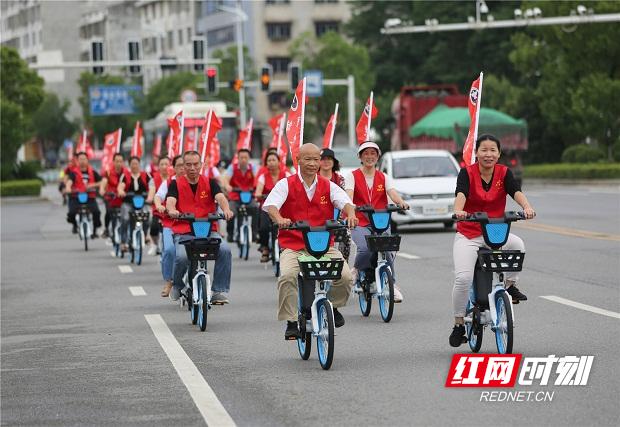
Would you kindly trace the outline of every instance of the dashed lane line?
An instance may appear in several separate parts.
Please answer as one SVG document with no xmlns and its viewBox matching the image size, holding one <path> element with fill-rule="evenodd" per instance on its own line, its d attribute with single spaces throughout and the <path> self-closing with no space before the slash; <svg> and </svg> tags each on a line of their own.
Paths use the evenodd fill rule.
<svg viewBox="0 0 620 427">
<path fill-rule="evenodd" d="M 577 302 L 571 300 L 556 296 L 552 295 L 546 296 L 539 296 L 541 298 L 558 303 L 569 306 L 579 309 L 606 316 L 618 319 L 620 319 L 620 313 L 615 312 L 608 310 L 585 304 Z"/>
<path fill-rule="evenodd" d="M 134 296 L 145 296 L 147 295 L 143 287 L 141 286 L 131 286 L 130 285 L 129 290 L 133 297 Z"/>
<path fill-rule="evenodd" d="M 132 266 L 124 265 L 119 265 L 118 267 L 121 273 L 125 274 L 130 273 L 134 272 L 133 271 L 131 267 Z"/>
<path fill-rule="evenodd" d="M 235 426 L 234 422 L 213 391 L 203 376 L 176 339 L 163 319 L 160 314 L 148 314 L 144 316 L 152 330 L 156 338 L 172 364 L 191 396 L 195 404 L 208 426 Z"/>
<path fill-rule="evenodd" d="M 410 254 L 403 252 L 398 252 L 397 255 L 398 256 L 406 259 L 413 260 L 421 259 L 422 258 L 416 255 Z"/>
</svg>

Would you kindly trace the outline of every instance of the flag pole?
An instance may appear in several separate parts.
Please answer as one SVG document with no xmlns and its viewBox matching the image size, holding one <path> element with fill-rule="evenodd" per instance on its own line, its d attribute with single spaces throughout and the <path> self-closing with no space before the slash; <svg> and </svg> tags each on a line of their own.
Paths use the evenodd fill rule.
<svg viewBox="0 0 620 427">
<path fill-rule="evenodd" d="M 181 154 L 183 153 L 184 135 L 184 114 L 182 111 L 181 120 L 182 118 L 180 125 L 180 141 L 179 154 Z"/>
<path fill-rule="evenodd" d="M 203 144 L 201 156 L 201 175 L 204 169 L 204 163 L 206 155 L 206 147 L 208 142 L 208 138 L 210 130 L 211 120 L 213 111 L 209 110 L 207 117 L 206 132 L 205 132 Z"/>
<path fill-rule="evenodd" d="M 373 95 L 373 91 L 371 91 L 370 95 L 370 99 L 368 117 L 368 122 L 366 136 L 367 136 L 367 140 L 370 140 L 370 131 L 371 127 L 372 113 L 374 100 Z"/>
<path fill-rule="evenodd" d="M 471 158 L 472 160 L 472 164 L 474 163 L 476 158 L 475 153 L 475 142 L 477 139 L 478 135 L 479 115 L 481 107 L 482 92 L 483 80 L 483 72 L 480 72 L 480 77 L 479 75 L 480 83 L 479 81 L 478 99 L 476 107 L 476 121 L 475 125 L 473 142 L 472 147 L 472 154 Z"/>
<path fill-rule="evenodd" d="M 329 144 L 329 148 L 331 149 L 333 145 L 333 140 L 337 123 L 337 117 L 338 113 L 339 105 L 337 102 L 335 106 L 334 117 L 334 121 L 332 126 Z"/>
<path fill-rule="evenodd" d="M 117 130 L 118 134 L 118 139 L 116 152 L 119 153 L 120 153 L 122 137 L 122 128 L 120 128 Z"/>
<path fill-rule="evenodd" d="M 301 124 L 299 146 L 303 145 L 303 135 L 304 129 L 305 113 L 305 109 L 306 87 L 306 77 L 304 77 L 302 81 L 302 100 L 297 100 L 301 102 L 302 102 Z"/>
</svg>

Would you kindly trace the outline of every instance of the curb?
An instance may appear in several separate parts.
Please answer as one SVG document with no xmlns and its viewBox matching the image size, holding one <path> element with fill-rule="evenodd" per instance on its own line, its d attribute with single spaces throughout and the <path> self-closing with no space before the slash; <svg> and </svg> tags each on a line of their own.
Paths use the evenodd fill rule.
<svg viewBox="0 0 620 427">
<path fill-rule="evenodd" d="M 620 186 L 620 179 L 594 179 L 590 180 L 586 179 L 553 179 L 531 178 L 523 178 L 523 185 L 551 186 L 561 185 L 570 186 L 578 185 L 593 186 Z"/>
<path fill-rule="evenodd" d="M 41 196 L 12 196 L 8 197 L 4 197 L 0 198 L 0 204 L 4 205 L 5 204 L 12 204 L 29 203 L 48 202 L 52 202 L 49 198 Z"/>
</svg>

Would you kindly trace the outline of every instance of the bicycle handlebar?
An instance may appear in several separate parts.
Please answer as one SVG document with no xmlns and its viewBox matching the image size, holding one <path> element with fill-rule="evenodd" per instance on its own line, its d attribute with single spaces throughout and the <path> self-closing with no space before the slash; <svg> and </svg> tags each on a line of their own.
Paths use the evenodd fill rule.
<svg viewBox="0 0 620 427">
<path fill-rule="evenodd" d="M 484 222 L 512 222 L 526 219 L 525 213 L 522 211 L 506 211 L 503 217 L 497 218 L 489 218 L 487 212 L 475 212 L 471 214 L 468 214 L 466 218 L 462 219 L 458 219 L 454 213 L 451 218 L 457 221 L 470 222 L 475 222 L 479 223 Z"/>
<path fill-rule="evenodd" d="M 306 221 L 299 221 L 294 223 L 287 227 L 280 227 L 279 230 L 289 230 L 312 231 L 331 231 L 346 228 L 346 226 L 338 221 L 334 220 L 327 220 L 323 226 L 312 226 Z"/>
<path fill-rule="evenodd" d="M 385 209 L 376 209 L 370 205 L 365 205 L 356 207 L 356 211 L 364 213 L 369 213 L 392 212 L 396 212 L 403 213 L 405 209 L 403 209 L 399 206 L 394 204 L 388 204 Z"/>
<path fill-rule="evenodd" d="M 174 218 L 174 219 L 186 221 L 190 222 L 199 221 L 205 221 L 214 222 L 220 220 L 225 219 L 224 215 L 220 214 L 210 214 L 205 218 L 196 218 L 194 214 L 192 213 L 183 213 L 178 216 L 179 217 Z"/>
</svg>

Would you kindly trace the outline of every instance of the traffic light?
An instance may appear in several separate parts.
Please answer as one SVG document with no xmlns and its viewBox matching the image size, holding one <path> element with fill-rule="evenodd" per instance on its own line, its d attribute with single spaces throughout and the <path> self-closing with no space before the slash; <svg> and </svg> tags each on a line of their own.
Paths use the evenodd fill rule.
<svg viewBox="0 0 620 427">
<path fill-rule="evenodd" d="M 272 73 L 272 69 L 271 65 L 267 64 L 266 64 L 262 66 L 261 71 L 261 90 L 267 92 L 270 90 L 270 85 Z"/>
<path fill-rule="evenodd" d="M 290 63 L 289 68 L 289 77 L 291 85 L 290 87 L 293 92 L 297 89 L 298 84 L 301 78 L 301 67 L 299 63 Z"/>
<path fill-rule="evenodd" d="M 207 93 L 214 95 L 218 93 L 218 71 L 216 67 L 208 67 L 205 73 L 207 77 Z"/>
<path fill-rule="evenodd" d="M 229 82 L 229 88 L 235 90 L 233 91 L 239 92 L 243 86 L 243 81 L 239 79 L 235 79 L 230 81 Z"/>
<path fill-rule="evenodd" d="M 135 41 L 128 42 L 129 60 L 132 61 L 140 61 L 140 55 L 139 42 Z M 142 68 L 138 65 L 129 65 L 129 72 L 133 75 L 140 74 Z"/>
<path fill-rule="evenodd" d="M 92 62 L 99 62 L 103 61 L 103 41 L 92 41 L 91 44 L 91 58 Z M 101 66 L 94 66 L 92 70 L 95 75 L 101 74 L 104 72 L 104 68 Z"/>
<path fill-rule="evenodd" d="M 205 40 L 201 38 L 193 38 L 193 57 L 195 61 L 202 62 L 200 63 L 194 63 L 194 71 L 204 71 L 204 64 L 203 64 L 205 57 Z"/>
</svg>

